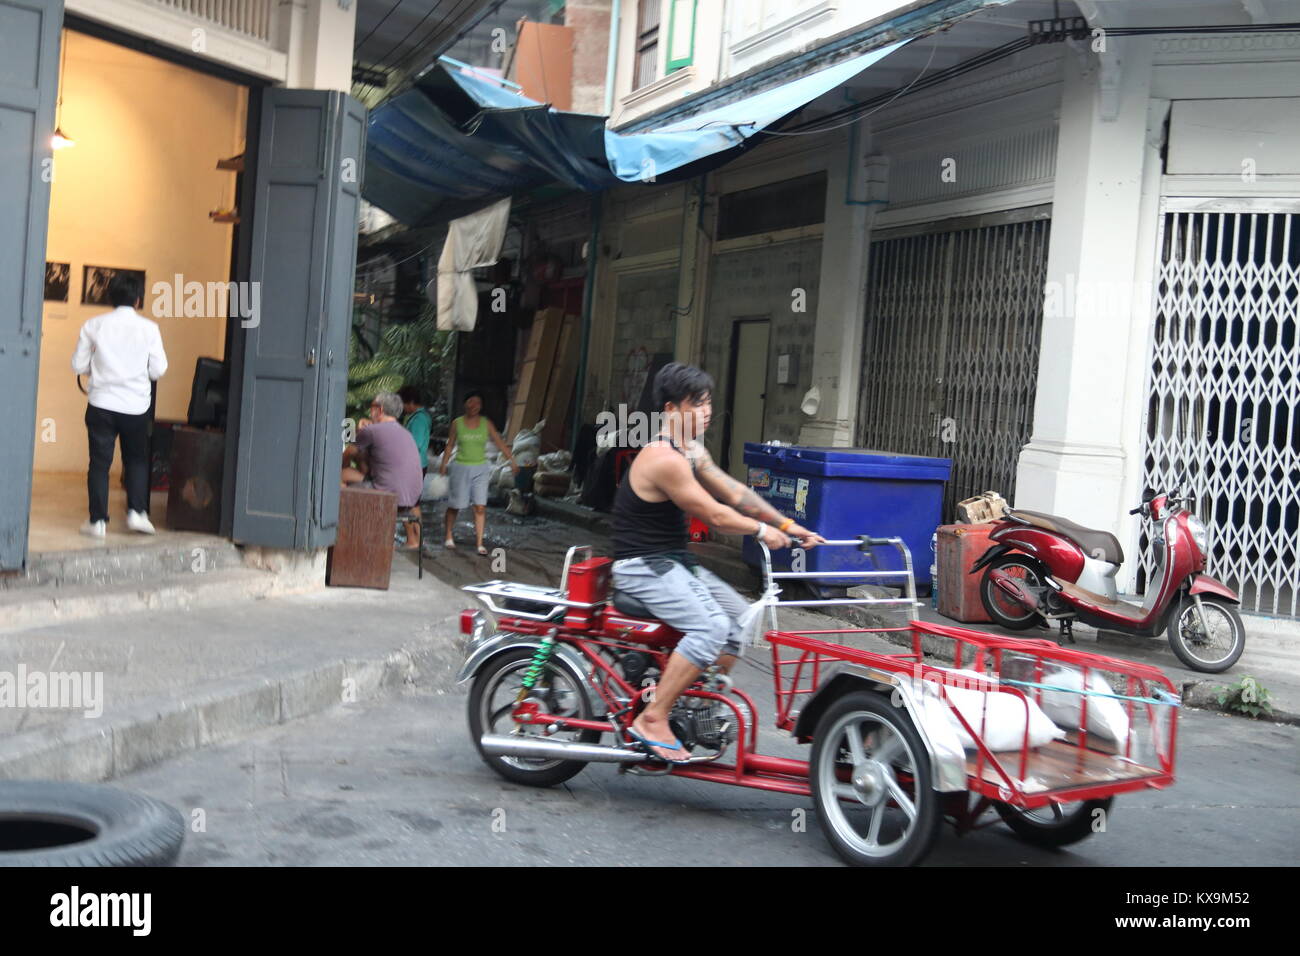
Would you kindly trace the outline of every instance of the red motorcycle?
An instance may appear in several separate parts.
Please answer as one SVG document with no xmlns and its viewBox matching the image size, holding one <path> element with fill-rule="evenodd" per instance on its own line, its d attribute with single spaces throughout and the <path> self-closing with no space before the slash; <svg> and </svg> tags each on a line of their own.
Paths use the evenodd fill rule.
<svg viewBox="0 0 1300 956">
<path fill-rule="evenodd" d="M 1117 538 L 1108 532 L 1085 528 L 1059 516 L 1010 508 L 989 539 L 998 543 L 973 564 L 970 574 L 985 572 L 980 588 L 981 601 L 990 618 L 1005 629 L 1022 630 L 1053 620 L 1060 622 L 1062 635 L 1072 641 L 1072 622 L 1078 620 L 1101 629 L 1151 637 L 1165 630 L 1173 652 L 1186 667 L 1211 674 L 1229 669 L 1244 651 L 1245 630 L 1236 606 L 1240 597 L 1223 583 L 1204 574 L 1208 545 L 1207 527 L 1189 509 L 1195 499 L 1174 492 L 1158 495 L 1148 488 L 1139 507 L 1130 511 L 1156 524 L 1152 540 L 1158 576 L 1147 585 L 1144 603 L 1140 607 L 1118 599 L 1115 578 L 1124 556 Z"/>
<path fill-rule="evenodd" d="M 692 755 L 685 765 L 657 762 L 628 732 L 682 635 L 626 594 L 611 590 L 611 561 L 584 547 L 569 549 L 558 589 L 497 580 L 464 587 L 481 605 L 462 613 L 460 624 L 469 641 L 458 681 L 469 684 L 468 720 L 472 741 L 491 770 L 515 783 L 541 787 L 560 785 L 592 763 L 611 763 L 633 776 L 666 775 L 811 798 L 820 824 L 832 847 L 849 863 L 873 866 L 908 865 L 924 859 L 945 819 L 962 835 L 1001 820 L 1023 841 L 1055 849 L 1086 839 L 1101 828 L 1115 795 L 1173 784 L 1177 699 L 1172 684 L 1157 668 L 1060 647 L 1052 641 L 1028 640 L 918 621 L 911 557 L 901 539 L 861 537 L 818 546 L 895 547 L 904 571 L 775 572 L 763 543 L 764 593 L 750 612 L 771 617 L 762 641 L 769 647 L 778 751 L 760 750 L 758 704 L 725 674 L 712 667 L 678 699 L 669 718 L 674 733 Z M 777 607 L 888 603 L 908 612 L 905 626 L 874 628 L 777 629 Z M 819 578 L 827 575 L 903 579 L 903 597 L 779 600 L 778 580 Z M 889 654 L 853 646 L 865 634 L 885 635 L 899 645 Z M 1030 737 L 1030 709 L 1043 712 L 1053 739 Z M 796 759 L 794 743 L 809 744 L 809 760 Z M 999 716 L 1024 730 L 998 728 Z"/>
</svg>

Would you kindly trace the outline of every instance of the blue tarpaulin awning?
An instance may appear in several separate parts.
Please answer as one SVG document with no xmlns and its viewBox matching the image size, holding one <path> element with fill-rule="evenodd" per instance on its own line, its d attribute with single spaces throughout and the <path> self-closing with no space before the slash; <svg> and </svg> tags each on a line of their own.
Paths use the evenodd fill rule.
<svg viewBox="0 0 1300 956">
<path fill-rule="evenodd" d="M 749 138 L 848 81 L 905 44 L 900 41 L 688 118 L 644 131 L 620 134 L 606 128 L 605 117 L 557 110 L 514 93 L 494 79 L 443 61 L 412 87 L 370 114 L 364 198 L 409 225 L 425 224 L 438 213 L 457 215 L 486 202 L 551 182 L 592 192 L 626 182 L 658 180 L 675 173 L 679 176 L 744 144 Z"/>
</svg>

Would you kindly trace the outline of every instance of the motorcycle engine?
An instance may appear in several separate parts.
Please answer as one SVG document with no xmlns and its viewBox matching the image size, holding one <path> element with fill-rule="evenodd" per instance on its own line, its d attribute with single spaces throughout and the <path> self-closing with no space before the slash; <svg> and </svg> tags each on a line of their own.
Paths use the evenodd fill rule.
<svg viewBox="0 0 1300 956">
<path fill-rule="evenodd" d="M 734 741 L 736 734 L 734 717 L 730 709 L 720 702 L 701 698 L 684 696 L 678 700 L 669 716 L 669 723 L 675 734 L 688 751 L 697 746 L 720 752 L 724 750 Z"/>
</svg>

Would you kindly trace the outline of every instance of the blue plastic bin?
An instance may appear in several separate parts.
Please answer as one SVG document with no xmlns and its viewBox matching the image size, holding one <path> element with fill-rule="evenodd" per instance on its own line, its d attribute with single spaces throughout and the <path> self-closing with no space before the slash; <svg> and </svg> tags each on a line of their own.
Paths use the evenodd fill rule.
<svg viewBox="0 0 1300 956">
<path fill-rule="evenodd" d="M 849 539 L 865 534 L 878 537 L 900 536 L 910 550 L 917 586 L 930 585 L 931 537 L 940 523 L 944 484 L 950 473 L 952 460 L 842 447 L 778 446 L 746 442 L 744 457 L 749 485 L 779 511 L 828 539 Z M 894 548 L 875 548 L 876 566 L 865 553 L 845 547 L 815 548 L 805 552 L 805 571 L 902 570 L 902 558 Z M 743 557 L 750 565 L 761 565 L 761 551 L 749 535 L 743 542 Z M 773 551 L 774 568 L 790 571 L 791 550 Z M 859 583 L 850 578 L 823 578 L 814 582 L 827 587 L 846 587 Z M 895 587 L 899 582 L 887 578 L 874 583 Z"/>
</svg>

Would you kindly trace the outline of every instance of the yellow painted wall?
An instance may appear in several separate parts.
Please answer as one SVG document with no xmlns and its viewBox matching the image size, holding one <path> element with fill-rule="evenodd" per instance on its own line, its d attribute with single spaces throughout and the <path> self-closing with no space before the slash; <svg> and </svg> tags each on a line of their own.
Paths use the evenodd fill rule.
<svg viewBox="0 0 1300 956">
<path fill-rule="evenodd" d="M 85 471 L 88 457 L 83 419 L 86 400 L 77 387 L 70 362 L 82 324 L 107 308 L 81 304 L 83 268 L 86 264 L 146 270 L 145 315 L 159 323 L 169 362 L 169 372 L 159 381 L 157 418 L 185 419 L 195 362 L 199 356 L 224 357 L 224 317 L 157 317 L 153 311 L 153 284 L 182 274 L 185 281 L 228 281 L 233 226 L 211 222 L 208 211 L 233 205 L 234 173 L 216 170 L 216 161 L 243 150 L 246 89 L 86 35 L 67 31 L 60 127 L 77 142 L 75 147 L 55 151 L 47 260 L 72 263 L 68 303 L 45 302 L 34 466 L 37 471 Z"/>
</svg>

